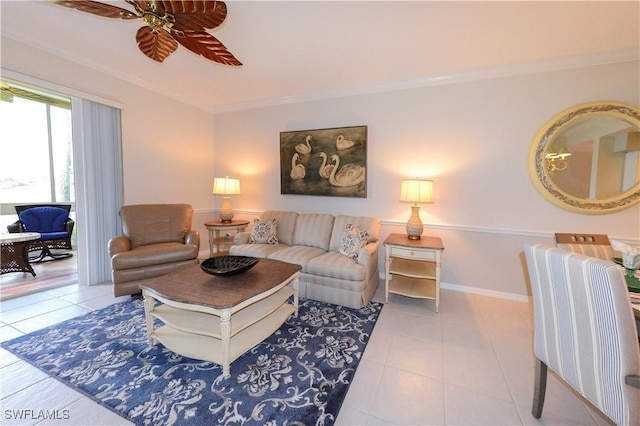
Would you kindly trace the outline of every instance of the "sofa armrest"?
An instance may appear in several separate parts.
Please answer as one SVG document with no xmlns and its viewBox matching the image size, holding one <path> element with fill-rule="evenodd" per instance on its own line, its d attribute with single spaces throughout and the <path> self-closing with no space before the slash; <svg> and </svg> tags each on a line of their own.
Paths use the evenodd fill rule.
<svg viewBox="0 0 640 426">
<path fill-rule="evenodd" d="M 200 247 L 200 239 L 199 232 L 196 230 L 189 230 L 185 236 L 185 244 L 189 245 L 193 245 L 197 247 L 198 251 Z"/>
<path fill-rule="evenodd" d="M 366 245 L 360 249 L 357 260 L 358 264 L 363 265 L 367 271 L 366 280 L 370 280 L 373 275 L 377 276 L 378 266 L 378 251 L 380 243 L 379 240 L 375 242 L 371 242 Z"/>
<path fill-rule="evenodd" d="M 108 245 L 109 256 L 112 257 L 116 254 L 123 252 L 130 251 L 131 249 L 131 244 L 130 240 L 126 237 L 122 236 L 118 236 L 113 238 L 109 240 Z"/>
<path fill-rule="evenodd" d="M 241 233 L 237 233 L 234 237 L 234 243 L 235 245 L 242 244 L 248 244 L 251 233 L 252 232 L 243 232 Z"/>
</svg>

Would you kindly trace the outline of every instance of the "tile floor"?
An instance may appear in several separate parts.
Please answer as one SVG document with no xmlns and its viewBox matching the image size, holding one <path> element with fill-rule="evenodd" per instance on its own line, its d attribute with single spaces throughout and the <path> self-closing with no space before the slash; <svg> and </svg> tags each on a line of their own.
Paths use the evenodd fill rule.
<svg viewBox="0 0 640 426">
<path fill-rule="evenodd" d="M 599 425 L 608 423 L 551 374 L 548 383 L 546 403 L 541 420 L 534 419 L 530 413 L 533 384 L 532 325 L 531 306 L 526 303 L 451 291 L 443 290 L 439 314 L 433 311 L 433 302 L 391 295 L 389 303 L 384 307 L 335 425 L 527 425 L 531 424 L 562 425 Z M 70 389 L 4 350 L 0 349 L 0 424 L 124 425 L 130 423 L 81 394 Z M 6 340 L 128 298 L 112 298 L 110 285 L 83 287 L 72 285 L 1 302 L 0 340 Z M 14 418 L 12 410 L 59 410 L 59 416 L 69 416 L 56 422 Z M 383 284 L 373 299 L 383 301 Z"/>
</svg>

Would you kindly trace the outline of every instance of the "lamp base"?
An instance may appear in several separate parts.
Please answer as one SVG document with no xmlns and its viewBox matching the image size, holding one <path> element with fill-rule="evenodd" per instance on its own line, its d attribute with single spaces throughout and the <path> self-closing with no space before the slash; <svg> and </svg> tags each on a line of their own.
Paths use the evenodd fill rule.
<svg viewBox="0 0 640 426">
<path fill-rule="evenodd" d="M 406 227 L 407 234 L 409 239 L 414 240 L 419 240 L 423 232 L 423 224 L 420 218 L 419 211 L 420 207 L 417 205 L 413 205 L 415 206 L 411 206 L 412 212 L 411 216 L 408 221 Z"/>
<path fill-rule="evenodd" d="M 229 223 L 231 222 L 234 215 L 233 209 L 232 209 L 230 201 L 230 197 L 223 197 L 223 202 L 222 206 L 219 211 L 219 215 L 220 219 L 223 223 Z"/>
</svg>

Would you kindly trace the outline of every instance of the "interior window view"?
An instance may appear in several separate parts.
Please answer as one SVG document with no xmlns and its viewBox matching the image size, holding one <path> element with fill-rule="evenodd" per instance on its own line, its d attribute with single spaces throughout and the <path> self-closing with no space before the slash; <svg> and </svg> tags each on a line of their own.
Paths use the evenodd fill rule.
<svg viewBox="0 0 640 426">
<path fill-rule="evenodd" d="M 0 424 L 5 425 L 269 425 L 362 426 L 369 425 L 640 425 L 640 1 L 277 1 L 33 0 L 0 2 Z"/>
<path fill-rule="evenodd" d="M 2 228 L 2 274 L 0 278 L 1 298 L 5 299 L 77 282 L 76 262 L 73 255 L 77 248 L 77 239 L 74 231 L 75 217 L 75 190 L 74 186 L 71 111 L 71 99 L 32 86 L 1 80 L 2 97 L 0 103 L 0 127 L 2 155 L 0 159 L 0 199 L 2 199 L 0 220 Z"/>
</svg>

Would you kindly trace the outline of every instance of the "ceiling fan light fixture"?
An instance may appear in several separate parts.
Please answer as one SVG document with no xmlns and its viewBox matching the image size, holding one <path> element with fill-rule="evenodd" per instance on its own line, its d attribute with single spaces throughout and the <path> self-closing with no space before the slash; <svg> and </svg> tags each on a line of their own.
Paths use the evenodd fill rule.
<svg viewBox="0 0 640 426">
<path fill-rule="evenodd" d="M 108 4 L 90 0 L 51 0 L 56 4 L 104 17 L 124 19 L 142 19 L 146 26 L 137 31 L 136 40 L 141 51 L 152 60 L 162 62 L 177 49 L 179 43 L 189 50 L 207 59 L 221 64 L 240 67 L 242 63 L 219 41 L 205 30 L 217 28 L 225 21 L 227 12 L 226 4 L 222 1 L 210 0 L 203 0 L 195 2 L 188 2 L 192 5 L 188 9 L 182 0 L 170 0 L 159 2 L 151 0 L 147 1 L 125 0 L 126 3 L 132 5 L 137 13 Z"/>
</svg>

